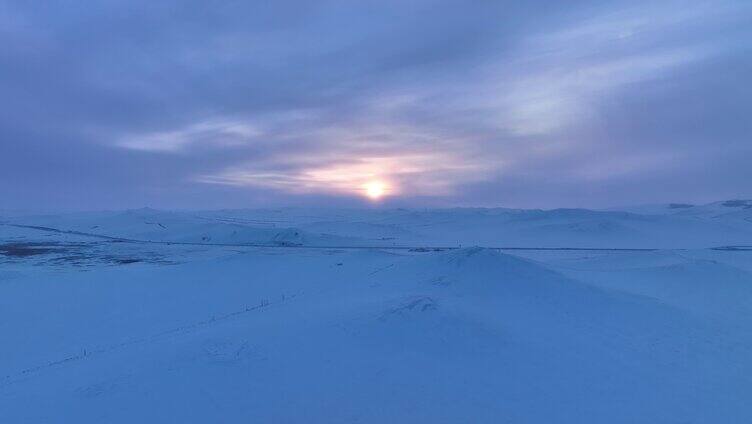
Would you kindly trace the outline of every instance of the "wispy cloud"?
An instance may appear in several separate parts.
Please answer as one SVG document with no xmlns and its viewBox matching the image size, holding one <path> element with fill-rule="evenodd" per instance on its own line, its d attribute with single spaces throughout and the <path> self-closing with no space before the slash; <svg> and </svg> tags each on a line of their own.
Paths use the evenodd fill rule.
<svg viewBox="0 0 752 424">
<path fill-rule="evenodd" d="M 503 57 L 488 63 L 476 82 L 468 87 L 462 101 L 489 110 L 499 129 L 508 131 L 514 136 L 535 136 L 551 134 L 574 125 L 592 123 L 604 102 L 630 86 L 639 89 L 638 83 L 668 77 L 679 69 L 701 62 L 719 52 L 718 37 L 687 38 L 683 33 L 694 29 L 711 15 L 716 19 L 728 18 L 736 9 L 715 3 L 692 8 L 677 9 L 677 5 L 656 7 L 634 6 L 573 21 L 564 26 L 526 35 Z"/>
<path fill-rule="evenodd" d="M 374 181 L 386 183 L 389 195 L 424 195 L 429 196 L 450 195 L 459 184 L 480 180 L 485 172 L 501 164 L 471 155 L 472 148 L 458 139 L 448 140 L 449 135 L 417 126 L 385 122 L 363 123 L 350 126 L 308 127 L 282 132 L 275 141 L 288 144 L 263 158 L 230 166 L 218 172 L 196 176 L 196 181 L 214 184 L 269 188 L 291 193 L 310 193 L 352 195 L 360 193 L 367 184 Z"/>
<path fill-rule="evenodd" d="M 219 119 L 198 122 L 173 130 L 142 133 L 124 136 L 115 142 L 118 146 L 129 149 L 154 152 L 181 152 L 192 146 L 198 145 L 219 147 L 234 146 L 249 143 L 263 135 L 263 131 L 253 124 L 238 120 Z"/>
<path fill-rule="evenodd" d="M 549 155 L 581 141 L 549 138 L 565 129 L 589 124 L 598 119 L 599 109 L 605 100 L 631 85 L 665 77 L 678 68 L 701 61 L 713 53 L 706 41 L 665 45 L 658 42 L 669 33 L 698 18 L 700 12 L 672 14 L 663 9 L 654 20 L 637 8 L 593 18 L 521 37 L 515 46 L 497 58 L 492 58 L 467 77 L 397 86 L 360 99 L 358 108 L 349 112 L 343 120 L 325 121 L 309 120 L 303 125 L 290 120 L 288 128 L 280 127 L 274 136 L 282 143 L 297 140 L 281 161 L 277 156 L 257 157 L 251 162 L 231 165 L 213 174 L 202 174 L 195 179 L 206 183 L 264 187 L 295 193 L 308 192 L 354 194 L 371 179 L 390 181 L 392 194 L 415 195 L 448 195 L 464 184 L 495 178 L 538 155 Z M 586 172 L 583 167 L 570 175 L 590 180 L 608 177 L 608 173 L 598 171 Z M 614 164 L 611 169 L 633 169 L 636 163 Z M 547 137 L 531 145 L 528 141 L 536 137 Z M 656 161 L 643 161 L 636 165 L 650 166 Z"/>
<path fill-rule="evenodd" d="M 681 180 L 700 166 L 716 168 L 717 184 L 743 188 L 745 167 L 728 168 L 726 155 L 741 156 L 750 127 L 740 116 L 750 102 L 748 78 L 751 7 L 744 1 L 596 2 L 480 2 L 469 9 L 462 0 L 405 2 L 386 0 L 370 6 L 357 2 L 310 3 L 280 1 L 263 8 L 253 1 L 188 7 L 168 0 L 144 9 L 139 1 L 39 8 L 23 1 L 0 6 L 0 37 L 7 41 L 0 57 L 0 91 L 13 100 L 0 113 L 0 151 L 0 169 L 10 181 L 22 174 L 27 181 L 39 179 L 41 163 L 64 176 L 33 192 L 41 199 L 63 182 L 86 199 L 95 197 L 77 187 L 98 185 L 104 203 L 118 190 L 130 191 L 134 198 L 160 193 L 155 199 L 190 199 L 231 189 L 288 200 L 302 193 L 355 196 L 370 179 L 389 182 L 390 194 L 406 199 L 427 195 L 469 203 L 490 203 L 533 198 L 539 191 L 555 186 L 556 205 L 570 193 L 621 182 L 636 200 L 647 178 Z"/>
<path fill-rule="evenodd" d="M 499 101 L 498 107 L 501 126 L 507 128 L 515 135 L 527 136 L 548 134 L 566 127 L 590 121 L 595 117 L 602 101 L 629 84 L 664 77 L 676 68 L 701 59 L 708 53 L 702 49 L 686 49 L 652 52 L 599 60 L 540 60 L 528 74 L 514 79 L 501 82 L 501 86 L 508 85 L 507 95 Z"/>
<path fill-rule="evenodd" d="M 337 161 L 322 161 L 318 164 L 307 162 L 299 165 L 293 161 L 277 163 L 269 170 L 258 169 L 257 163 L 232 167 L 217 174 L 197 177 L 197 181 L 208 183 L 241 186 L 251 186 L 276 189 L 291 193 L 355 195 L 361 193 L 369 183 L 378 182 L 383 183 L 387 188 L 387 194 L 392 195 L 406 194 L 424 196 L 453 195 L 455 187 L 459 184 L 478 180 L 479 167 L 475 164 L 461 165 L 453 158 L 440 153 L 427 153 L 372 157 L 355 157 Z"/>
</svg>

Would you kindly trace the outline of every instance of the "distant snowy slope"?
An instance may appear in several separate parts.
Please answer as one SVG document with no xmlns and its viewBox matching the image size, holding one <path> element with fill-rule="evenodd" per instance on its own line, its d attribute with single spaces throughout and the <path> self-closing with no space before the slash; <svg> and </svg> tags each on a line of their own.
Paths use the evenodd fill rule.
<svg viewBox="0 0 752 424">
<path fill-rule="evenodd" d="M 717 220 L 730 220 L 728 221 L 743 220 L 752 223 L 752 200 L 730 200 L 726 201 L 717 202 L 685 209 L 686 210 L 677 211 L 677 215 Z"/>
<path fill-rule="evenodd" d="M 752 225 L 736 225 L 722 221 L 699 220 L 681 216 L 661 216 L 641 215 L 622 212 L 604 212 L 579 209 L 535 210 L 476 209 L 461 209 L 457 210 L 417 211 L 388 217 L 380 222 L 400 226 L 420 235 L 419 239 L 426 240 L 434 244 L 529 247 L 587 247 L 610 248 L 684 248 L 709 247 L 727 244 L 744 243 L 752 240 Z"/>
<path fill-rule="evenodd" d="M 142 240 L 201 243 L 306 245 L 311 246 L 430 246 L 453 247 L 478 245 L 487 247 L 616 248 L 704 248 L 728 245 L 752 245 L 752 201 L 727 201 L 701 206 L 668 206 L 669 212 L 644 214 L 620 211 L 598 211 L 582 209 L 527 210 L 495 208 L 413 209 L 259 209 L 183 212 L 158 211 L 153 209 L 6 218 L 10 222 L 27 225 L 46 226 L 65 230 Z"/>
<path fill-rule="evenodd" d="M 98 212 L 22 217 L 9 220 L 13 224 L 47 227 L 67 231 L 146 241 L 225 244 L 261 244 L 297 246 L 360 245 L 369 243 L 355 236 L 339 236 L 313 233 L 294 228 L 283 227 L 279 228 L 240 222 L 231 222 L 202 217 L 193 213 L 162 211 L 146 208 L 119 212 Z"/>
<path fill-rule="evenodd" d="M 744 200 L 737 199 L 733 200 L 720 201 L 702 205 L 696 205 L 677 203 L 649 205 L 609 209 L 609 211 L 622 211 L 647 215 L 675 215 L 709 219 L 729 218 L 733 219 L 740 218 L 752 218 L 752 200 Z"/>
<path fill-rule="evenodd" d="M 627 212 L 636 214 L 647 215 L 663 215 L 672 214 L 687 209 L 693 208 L 696 205 L 684 203 L 669 203 L 665 204 L 652 204 L 610 208 L 605 210 L 608 211 Z"/>
</svg>

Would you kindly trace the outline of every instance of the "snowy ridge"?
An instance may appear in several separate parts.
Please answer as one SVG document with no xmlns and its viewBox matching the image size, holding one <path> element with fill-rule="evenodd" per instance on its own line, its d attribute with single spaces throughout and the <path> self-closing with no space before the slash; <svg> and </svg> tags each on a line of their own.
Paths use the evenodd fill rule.
<svg viewBox="0 0 752 424">
<path fill-rule="evenodd" d="M 526 210 L 502 209 L 452 209 L 418 210 L 392 209 L 354 210 L 300 209 L 174 212 L 145 209 L 119 212 L 83 213 L 61 215 L 18 217 L 6 219 L 15 224 L 43 226 L 78 232 L 149 241 L 230 244 L 282 244 L 309 246 L 433 246 L 452 247 L 474 245 L 490 247 L 661 248 L 706 248 L 719 246 L 752 244 L 752 209 L 748 201 L 725 201 L 702 206 L 674 208 L 671 214 L 642 214 L 620 211 L 595 211 L 582 209 Z"/>
</svg>

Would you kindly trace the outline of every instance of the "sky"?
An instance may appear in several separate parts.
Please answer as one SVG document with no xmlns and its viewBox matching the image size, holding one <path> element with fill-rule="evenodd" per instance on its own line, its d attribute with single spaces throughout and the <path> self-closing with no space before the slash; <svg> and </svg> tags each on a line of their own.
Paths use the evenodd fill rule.
<svg viewBox="0 0 752 424">
<path fill-rule="evenodd" d="M 581 207 L 597 208 L 667 202 L 700 203 L 752 195 L 752 1 L 426 1 L 422 0 L 336 1 L 67 1 L 41 2 L 0 0 L 0 209 L 115 209 L 144 207 L 191 209 L 297 206 L 386 207 L 496 206 L 534 208 Z"/>
</svg>

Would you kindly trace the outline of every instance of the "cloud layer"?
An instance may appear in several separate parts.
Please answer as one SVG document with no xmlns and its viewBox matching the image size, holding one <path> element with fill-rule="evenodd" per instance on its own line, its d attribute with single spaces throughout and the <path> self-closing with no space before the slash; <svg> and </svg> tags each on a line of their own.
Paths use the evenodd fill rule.
<svg viewBox="0 0 752 424">
<path fill-rule="evenodd" d="M 0 88 L 8 100 L 0 108 L 0 193 L 10 207 L 84 208 L 152 206 L 169 207 L 228 207 L 294 204 L 357 204 L 368 184 L 376 180 L 387 185 L 389 205 L 495 205 L 537 207 L 578 206 L 592 207 L 663 201 L 702 201 L 752 195 L 747 182 L 752 180 L 750 125 L 752 9 L 746 2 L 542 2 L 383 1 L 375 2 L 102 2 L 60 2 L 42 9 L 27 2 L 6 2 L 0 9 Z"/>
</svg>

